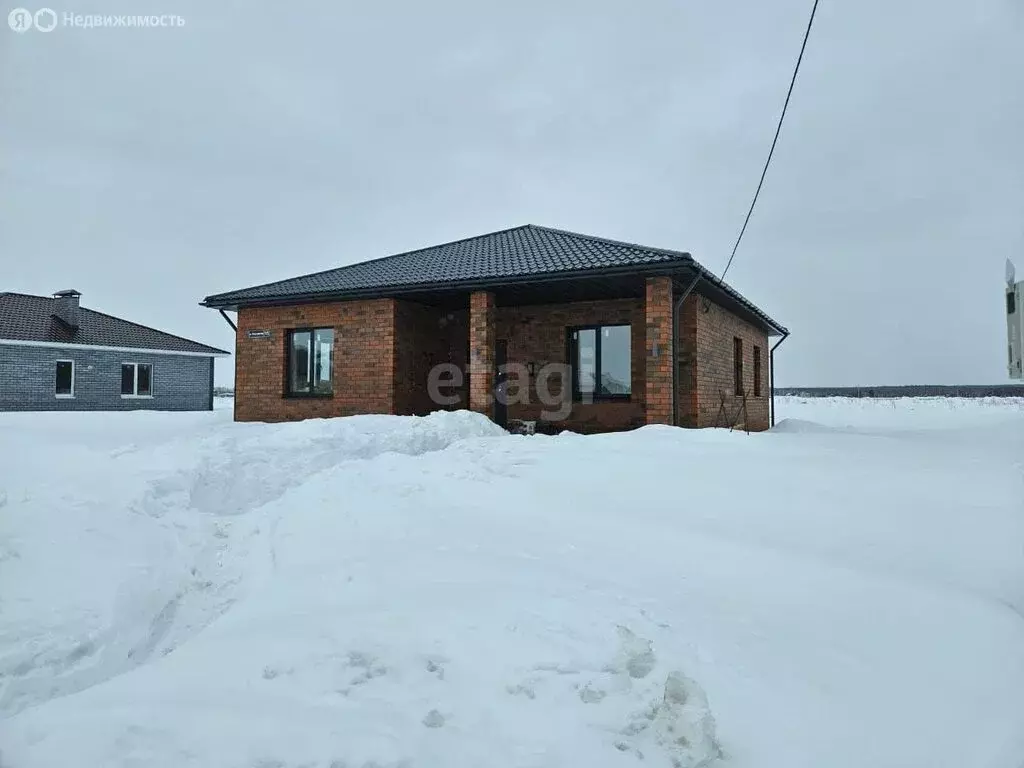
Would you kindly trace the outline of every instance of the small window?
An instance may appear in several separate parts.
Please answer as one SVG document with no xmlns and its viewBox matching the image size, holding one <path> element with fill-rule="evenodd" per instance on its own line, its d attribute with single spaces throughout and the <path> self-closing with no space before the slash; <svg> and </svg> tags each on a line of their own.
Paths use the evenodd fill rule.
<svg viewBox="0 0 1024 768">
<path fill-rule="evenodd" d="M 1007 314 L 1010 315 L 1014 314 L 1016 309 L 1015 305 L 1016 301 L 1015 291 L 1012 290 L 1007 292 L 1006 296 L 1007 304 Z"/>
<path fill-rule="evenodd" d="M 744 395 L 743 382 L 743 347 L 742 340 L 738 337 L 734 337 L 734 387 L 736 395 Z"/>
<path fill-rule="evenodd" d="M 129 396 L 134 394 L 134 386 L 135 368 L 134 364 L 127 364 L 122 364 L 121 379 L 121 392 L 122 396 Z"/>
<path fill-rule="evenodd" d="M 57 360 L 55 368 L 55 395 L 59 398 L 70 398 L 74 396 L 74 362 L 69 360 Z"/>
<path fill-rule="evenodd" d="M 597 326 L 569 329 L 569 358 L 572 370 L 573 399 L 628 399 L 631 394 L 631 372 L 632 366 L 631 343 L 631 326 L 627 325 Z"/>
<path fill-rule="evenodd" d="M 140 364 L 136 366 L 136 394 L 140 396 L 147 396 L 151 395 L 151 366 L 148 364 Z"/>
<path fill-rule="evenodd" d="M 753 352 L 753 391 L 755 397 L 760 397 L 762 392 L 761 375 L 761 348 L 754 345 Z"/>
<path fill-rule="evenodd" d="M 152 397 L 152 368 L 151 364 L 123 363 L 121 371 L 121 397 Z"/>
<path fill-rule="evenodd" d="M 295 396 L 330 396 L 333 392 L 333 358 L 334 330 L 329 328 L 293 330 L 288 335 L 287 360 L 287 394 Z"/>
</svg>

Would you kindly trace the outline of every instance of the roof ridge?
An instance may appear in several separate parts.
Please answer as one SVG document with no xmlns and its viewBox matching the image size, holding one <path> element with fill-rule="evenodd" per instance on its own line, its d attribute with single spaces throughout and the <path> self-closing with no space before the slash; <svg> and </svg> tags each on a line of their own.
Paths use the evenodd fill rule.
<svg viewBox="0 0 1024 768">
<path fill-rule="evenodd" d="M 0 292 L 0 295 L 17 296 L 39 299 L 52 299 L 52 296 L 48 296 L 33 294 L 24 293 L 15 291 L 6 291 L 4 292 Z"/>
<path fill-rule="evenodd" d="M 80 311 L 87 312 L 105 317 L 140 328 L 179 340 L 207 348 L 218 352 L 230 354 L 226 350 L 222 350 L 203 343 L 142 324 L 86 307 L 80 307 Z"/>
<path fill-rule="evenodd" d="M 213 298 L 260 288 L 264 288 L 279 284 L 318 276 L 368 264 L 376 263 L 457 244 L 502 234 L 517 230 L 535 227 L 535 225 L 526 224 L 507 228 L 487 233 L 464 237 L 442 243 L 364 260 L 351 264 L 335 267 L 251 286 L 245 288 L 208 295 L 203 301 Z"/>
<path fill-rule="evenodd" d="M 637 243 L 612 239 L 558 228 L 554 228 L 541 225 L 530 224 L 526 226 L 536 229 L 566 235 L 580 239 L 601 243 L 630 248 L 641 251 L 655 253 L 684 258 L 690 261 L 694 261 L 691 253 L 684 251 L 648 246 Z"/>
</svg>

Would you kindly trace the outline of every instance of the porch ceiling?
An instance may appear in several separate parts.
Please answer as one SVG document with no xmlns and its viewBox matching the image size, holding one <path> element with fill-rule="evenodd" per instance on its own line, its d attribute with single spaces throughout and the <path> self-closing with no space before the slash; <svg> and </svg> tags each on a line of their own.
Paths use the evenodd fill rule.
<svg viewBox="0 0 1024 768">
<path fill-rule="evenodd" d="M 482 288 L 494 293 L 497 306 L 517 306 L 628 298 L 641 298 L 645 296 L 646 274 L 629 274 L 568 278 L 536 282 L 522 282 Z M 778 336 L 787 331 L 766 320 L 766 316 L 756 310 L 747 302 L 710 279 L 702 272 L 703 279 L 698 282 L 693 293 L 706 297 L 737 316 L 768 332 L 768 336 Z M 397 298 L 449 309 L 467 309 L 471 290 L 442 290 L 407 291 Z M 674 280 L 676 296 L 687 289 L 697 273 L 689 268 L 678 268 L 669 273 Z"/>
<path fill-rule="evenodd" d="M 497 306 L 516 306 L 641 297 L 645 296 L 645 277 L 636 275 L 582 278 L 546 282 L 509 284 L 488 288 L 495 296 Z M 464 308 L 468 306 L 470 292 L 454 292 L 450 290 L 405 293 L 400 298 L 434 306 L 449 308 Z"/>
</svg>

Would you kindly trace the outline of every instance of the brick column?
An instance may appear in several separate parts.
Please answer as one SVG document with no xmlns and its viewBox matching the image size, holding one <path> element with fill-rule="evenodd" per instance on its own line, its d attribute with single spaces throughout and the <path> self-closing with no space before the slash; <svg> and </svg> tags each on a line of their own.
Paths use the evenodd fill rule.
<svg viewBox="0 0 1024 768">
<path fill-rule="evenodd" d="M 484 291 L 471 293 L 470 302 L 469 336 L 470 348 L 470 409 L 493 418 L 493 402 L 495 335 L 494 319 L 495 309 L 494 294 Z"/>
<path fill-rule="evenodd" d="M 698 295 L 693 293 L 684 302 L 680 309 L 679 326 L 679 334 L 675 341 L 677 362 L 676 379 L 678 426 L 697 427 L 699 422 L 699 402 L 697 344 L 698 334 Z"/>
<path fill-rule="evenodd" d="M 665 277 L 646 278 L 645 313 L 646 339 L 645 418 L 646 424 L 672 424 L 672 392 L 674 384 L 672 324 L 673 294 L 671 278 Z"/>
</svg>

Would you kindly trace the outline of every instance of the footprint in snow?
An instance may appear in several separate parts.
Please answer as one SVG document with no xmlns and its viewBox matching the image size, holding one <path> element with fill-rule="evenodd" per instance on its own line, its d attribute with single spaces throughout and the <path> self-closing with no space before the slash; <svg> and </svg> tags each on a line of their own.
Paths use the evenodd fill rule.
<svg viewBox="0 0 1024 768">
<path fill-rule="evenodd" d="M 436 675 L 438 680 L 444 680 L 445 676 L 445 671 L 442 663 L 446 660 L 439 657 L 431 657 L 426 660 L 425 667 L 426 671 Z"/>
<path fill-rule="evenodd" d="M 667 675 L 660 697 L 652 702 L 642 711 L 635 714 L 622 731 L 623 736 L 638 738 L 649 736 L 669 757 L 674 768 L 702 768 L 718 761 L 724 756 L 716 735 L 716 725 L 703 689 L 696 682 L 675 670 Z M 621 751 L 640 751 L 628 741 L 622 740 L 614 745 Z"/>
<path fill-rule="evenodd" d="M 581 688 L 579 692 L 579 696 L 582 702 L 589 704 L 601 702 L 606 696 L 608 694 L 603 690 L 594 687 L 588 683 Z"/>
<path fill-rule="evenodd" d="M 429 728 L 440 728 L 445 724 L 446 719 L 442 713 L 435 709 L 431 709 L 424 717 L 422 721 L 423 725 Z"/>
<path fill-rule="evenodd" d="M 366 683 L 375 678 L 385 675 L 388 671 L 385 665 L 378 663 L 378 660 L 370 654 L 359 651 L 351 651 L 348 655 L 348 666 L 361 670 L 360 674 L 351 679 L 350 685 L 361 685 Z"/>
<path fill-rule="evenodd" d="M 619 650 L 615 659 L 606 670 L 610 672 L 626 672 L 632 679 L 643 679 L 654 669 L 657 660 L 653 650 L 653 645 L 652 641 L 639 637 L 628 628 L 621 625 L 617 627 L 619 638 Z"/>
<path fill-rule="evenodd" d="M 506 692 L 511 695 L 516 696 L 524 696 L 529 699 L 536 699 L 536 693 L 534 689 L 531 685 L 521 683 L 516 685 L 510 685 L 506 686 Z"/>
</svg>

